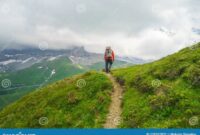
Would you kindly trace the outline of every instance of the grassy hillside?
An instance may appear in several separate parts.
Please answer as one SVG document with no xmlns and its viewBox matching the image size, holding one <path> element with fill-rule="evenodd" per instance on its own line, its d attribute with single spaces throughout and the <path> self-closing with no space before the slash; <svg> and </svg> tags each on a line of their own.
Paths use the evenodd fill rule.
<svg viewBox="0 0 200 135">
<path fill-rule="evenodd" d="M 75 65 L 73 65 L 69 59 L 62 57 L 53 61 L 43 61 L 40 63 L 34 64 L 34 65 L 30 67 L 16 72 L 6 73 L 0 74 L 0 80 L 8 79 L 12 82 L 11 87 L 7 88 L 6 89 L 1 86 L 0 87 L 0 108 L 1 108 L 9 104 L 14 101 L 15 101 L 24 95 L 41 86 L 44 86 L 51 83 L 64 78 L 69 77 L 73 75 L 81 73 L 86 72 L 87 69 L 81 69 Z M 53 75 L 52 72 L 56 72 Z"/>
<path fill-rule="evenodd" d="M 93 127 L 97 128 L 102 127 L 105 120 L 106 115 L 108 111 L 108 107 L 110 103 L 110 95 L 112 90 L 112 86 L 110 82 L 107 77 L 103 74 L 94 72 L 88 72 L 83 75 L 65 79 L 43 88 L 37 90 L 29 94 L 18 101 L 14 103 L 3 109 L 0 113 L 0 128 L 27 128 L 25 127 L 34 128 L 68 128 L 66 127 L 75 128 L 93 128 Z"/>
<path fill-rule="evenodd" d="M 200 121 L 199 123 L 200 115 L 200 43 L 195 45 L 191 48 L 186 48 L 177 53 L 166 57 L 158 61 L 148 64 L 135 66 L 127 68 L 114 70 L 113 74 L 117 79 L 120 84 L 125 87 L 125 90 L 123 98 L 123 103 L 122 122 L 120 127 L 125 128 L 195 128 L 200 127 Z"/>
<path fill-rule="evenodd" d="M 19 71 L 0 74 L 0 82 L 5 79 L 9 79 L 11 82 L 11 87 L 5 89 L 0 84 L 0 109 L 13 102 L 32 91 L 42 86 L 45 86 L 51 83 L 66 78 L 64 77 L 69 77 L 78 74 L 83 73 L 90 70 L 101 70 L 105 67 L 103 62 L 93 64 L 93 65 L 86 66 L 75 64 L 74 64 L 66 57 L 60 57 L 56 59 L 51 61 L 45 60 L 30 67 Z M 113 65 L 113 67 L 120 67 L 125 66 L 129 63 L 119 61 L 115 61 Z M 54 72 L 53 76 L 52 72 Z"/>
<path fill-rule="evenodd" d="M 116 79 L 125 90 L 122 100 L 122 119 L 120 125 L 121 128 L 200 128 L 199 118 L 200 120 L 200 42 L 192 47 L 183 49 L 179 52 L 152 63 L 142 65 L 138 65 L 126 68 L 118 69 L 113 70 L 112 74 L 116 77 Z M 70 79 L 69 78 L 37 90 L 29 94 L 18 101 L 4 108 L 0 113 L 0 128 L 22 128 L 26 127 L 33 128 L 75 128 L 98 128 L 103 126 L 110 102 L 111 102 L 110 96 L 112 89 L 111 81 L 103 74 L 95 72 L 88 72 L 83 75 L 75 76 Z"/>
</svg>

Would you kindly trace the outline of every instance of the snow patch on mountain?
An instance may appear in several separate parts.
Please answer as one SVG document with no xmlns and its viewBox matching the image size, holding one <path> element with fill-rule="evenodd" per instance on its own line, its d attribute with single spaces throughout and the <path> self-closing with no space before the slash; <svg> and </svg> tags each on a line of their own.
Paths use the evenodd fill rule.
<svg viewBox="0 0 200 135">
<path fill-rule="evenodd" d="M 56 60 L 57 57 L 51 57 L 47 60 L 49 61 L 53 61 Z"/>
<path fill-rule="evenodd" d="M 70 56 L 69 58 L 72 63 L 72 64 L 76 64 L 74 60 L 74 56 Z"/>
<path fill-rule="evenodd" d="M 38 69 L 42 69 L 44 67 L 40 66 L 39 65 Z"/>
<path fill-rule="evenodd" d="M 104 54 L 100 54 L 89 52 L 88 52 L 83 48 L 85 47 L 76 47 L 71 49 L 65 50 L 50 50 L 42 51 L 38 49 L 30 48 L 28 48 L 21 50 L 12 49 L 8 50 L 4 50 L 0 55 L 0 63 L 1 71 L 7 71 L 5 72 L 16 71 L 21 70 L 32 66 L 33 65 L 37 63 L 41 63 L 40 66 L 44 64 L 49 61 L 53 61 L 60 58 L 60 57 L 64 57 L 69 58 L 72 64 L 76 65 L 74 66 L 81 65 L 77 68 L 81 68 L 85 66 L 90 66 L 97 63 L 102 62 L 104 62 L 103 55 Z M 124 57 L 120 57 L 119 60 L 122 61 L 135 64 L 140 63 L 145 63 L 142 59 L 128 58 Z M 41 66 L 37 68 L 41 69 Z M 117 55 L 116 58 L 117 60 Z"/>
<path fill-rule="evenodd" d="M 9 60 L 0 62 L 0 65 L 7 65 L 13 63 L 23 62 L 21 61 L 23 60 L 19 60 L 11 59 Z"/>
<path fill-rule="evenodd" d="M 57 56 L 53 56 L 49 57 L 47 61 L 53 61 L 63 56 L 64 55 L 59 55 Z"/>
<path fill-rule="evenodd" d="M 56 74 L 56 70 L 54 68 L 51 72 L 50 78 L 51 77 L 55 74 Z"/>
<path fill-rule="evenodd" d="M 94 64 L 99 62 L 103 62 L 103 55 L 101 59 L 99 56 L 95 55 L 93 56 L 89 56 L 81 57 L 71 56 L 69 57 L 70 61 L 74 64 L 82 65 L 86 66 Z"/>
<path fill-rule="evenodd" d="M 23 64 L 28 62 L 32 60 L 36 60 L 34 61 L 38 60 L 34 57 L 30 57 L 30 58 L 25 59 L 27 60 L 22 61 Z"/>
<path fill-rule="evenodd" d="M 13 55 L 5 55 L 5 57 L 9 57 L 7 58 L 13 57 Z"/>
</svg>

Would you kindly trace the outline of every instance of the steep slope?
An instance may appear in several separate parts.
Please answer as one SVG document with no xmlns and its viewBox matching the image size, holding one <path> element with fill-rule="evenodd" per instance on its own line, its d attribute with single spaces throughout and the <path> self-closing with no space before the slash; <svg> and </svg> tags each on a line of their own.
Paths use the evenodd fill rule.
<svg viewBox="0 0 200 135">
<path fill-rule="evenodd" d="M 113 70 L 113 74 L 117 79 L 120 84 L 125 87 L 125 90 L 123 98 L 122 115 L 122 122 L 120 126 L 123 128 L 191 128 L 200 127 L 199 118 L 200 120 L 200 42 L 192 47 L 183 49 L 179 52 L 172 55 L 166 57 L 158 61 L 149 64 L 139 65 L 127 68 Z"/>
<path fill-rule="evenodd" d="M 78 74 L 83 73 L 90 70 L 102 70 L 104 67 L 104 62 L 101 62 L 95 63 L 91 65 L 81 65 L 77 63 L 73 63 L 68 57 L 64 56 L 50 57 L 50 56 L 46 59 L 45 59 L 38 63 L 34 64 L 31 66 L 27 68 L 21 70 L 10 72 L 0 73 L 0 81 L 1 83 L 4 79 L 8 79 L 12 82 L 11 83 L 10 87 L 6 88 L 3 88 L 0 84 L 0 109 L 13 102 L 30 92 L 42 86 L 45 86 L 49 84 L 58 80 L 64 79 L 65 77 L 69 77 Z M 113 67 L 123 67 L 128 65 L 132 65 L 132 64 L 116 60 L 114 64 L 113 63 Z"/>
<path fill-rule="evenodd" d="M 10 105 L 3 109 L 0 113 L 0 128 L 25 128 L 27 127 L 32 128 L 75 128 L 73 127 L 80 128 L 97 128 L 102 127 L 105 122 L 106 116 L 110 102 L 111 102 L 110 95 L 112 91 L 112 84 L 108 78 L 103 74 L 95 72 L 89 72 L 82 75 L 76 76 L 59 81 L 53 84 L 37 90 L 29 94 L 18 101 Z"/>
<path fill-rule="evenodd" d="M 0 88 L 0 108 L 1 108 L 17 100 L 18 99 L 31 91 L 36 89 L 42 86 L 44 86 L 48 84 L 65 78 L 65 77 L 69 77 L 73 75 L 85 72 L 89 69 L 81 69 L 75 65 L 73 65 L 69 59 L 65 57 L 60 57 L 60 58 L 50 61 L 43 61 L 34 65 L 30 67 L 19 71 L 8 73 L 4 73 L 0 74 L 0 80 L 9 79 L 11 82 L 10 87 L 4 89 L 1 85 Z"/>
<path fill-rule="evenodd" d="M 200 43 L 190 48 L 186 48 L 174 54 L 152 63 L 134 66 L 127 68 L 113 70 L 113 75 L 124 90 L 122 101 L 122 114 L 120 111 L 116 116 L 117 116 L 121 113 L 120 127 L 125 128 L 199 128 L 200 126 L 199 120 L 200 116 Z M 83 75 L 72 77 L 47 86 L 31 93 L 9 106 L 3 109 L 0 113 L 0 128 L 20 128 L 24 127 L 35 128 L 59 128 L 74 127 L 83 128 L 104 127 L 109 120 L 106 116 L 113 113 L 108 111 L 111 102 L 112 82 L 104 74 L 93 72 L 88 72 Z M 118 122 L 117 118 L 114 122 Z"/>
</svg>

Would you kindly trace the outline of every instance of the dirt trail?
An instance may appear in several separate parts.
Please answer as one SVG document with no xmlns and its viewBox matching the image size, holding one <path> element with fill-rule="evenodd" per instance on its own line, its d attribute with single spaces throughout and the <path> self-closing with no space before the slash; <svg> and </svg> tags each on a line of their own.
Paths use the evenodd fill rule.
<svg viewBox="0 0 200 135">
<path fill-rule="evenodd" d="M 120 114 L 121 116 L 121 102 L 123 90 L 121 86 L 116 81 L 112 75 L 108 74 L 107 75 L 109 79 L 110 79 L 112 83 L 114 88 L 111 96 L 111 103 L 109 108 L 109 112 L 107 116 L 106 123 L 104 124 L 104 128 L 117 128 L 117 127 L 120 123 L 121 119 Z"/>
</svg>

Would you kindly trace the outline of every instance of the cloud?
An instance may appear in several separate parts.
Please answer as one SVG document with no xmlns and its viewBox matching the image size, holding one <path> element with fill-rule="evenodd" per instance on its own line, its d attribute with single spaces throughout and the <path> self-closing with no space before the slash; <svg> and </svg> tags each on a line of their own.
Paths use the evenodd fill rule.
<svg viewBox="0 0 200 135">
<path fill-rule="evenodd" d="M 24 46 L 33 46 L 37 47 L 42 42 L 48 43 L 49 47 L 53 49 L 68 48 L 74 46 L 84 46 L 87 50 L 95 52 L 103 52 L 105 47 L 109 45 L 112 46 L 116 53 L 120 55 L 126 55 L 139 57 L 147 59 L 157 59 L 174 52 L 192 43 L 192 42 L 200 40 L 200 36 L 194 29 L 200 29 L 200 18 L 199 16 L 200 10 L 197 6 L 200 4 L 199 0 L 192 0 L 194 1 L 184 0 L 169 1 L 159 0 L 109 0 L 90 0 L 86 1 L 80 0 L 28 0 L 0 0 L 0 49 Z"/>
</svg>

